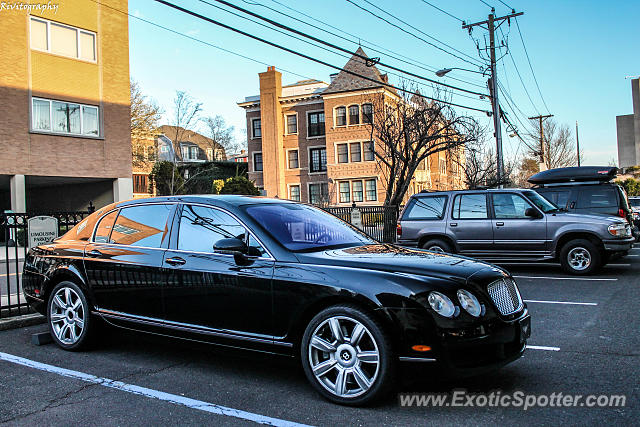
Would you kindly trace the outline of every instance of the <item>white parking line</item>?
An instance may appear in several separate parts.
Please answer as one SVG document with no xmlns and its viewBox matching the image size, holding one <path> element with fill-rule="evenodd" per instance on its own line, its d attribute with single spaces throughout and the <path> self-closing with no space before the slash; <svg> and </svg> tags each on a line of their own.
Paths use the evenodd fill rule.
<svg viewBox="0 0 640 427">
<path fill-rule="evenodd" d="M 499 265 L 520 266 L 556 266 L 560 267 L 559 263 L 532 262 L 531 262 L 502 262 L 497 264 Z M 613 265 L 618 266 L 624 266 L 629 267 L 632 265 L 629 263 L 609 263 L 604 267 Z M 627 256 L 632 256 L 631 254 Z"/>
<path fill-rule="evenodd" d="M 535 300 L 523 300 L 524 302 L 531 303 L 538 303 L 553 304 L 574 305 L 595 306 L 599 305 L 597 303 L 585 302 L 579 302 L 557 301 Z"/>
<path fill-rule="evenodd" d="M 596 278 L 574 277 L 563 277 L 541 276 L 531 276 L 513 275 L 514 278 L 537 279 L 565 280 L 593 281 L 618 281 L 618 278 Z"/>
<path fill-rule="evenodd" d="M 59 367 L 42 363 L 5 353 L 0 352 L 0 359 L 9 362 L 79 380 L 131 393 L 176 404 L 214 414 L 233 417 L 261 424 L 276 426 L 304 426 L 306 425 L 270 417 L 222 406 L 181 396 L 121 382 Z"/>
<path fill-rule="evenodd" d="M 530 345 L 526 345 L 526 348 L 529 349 L 536 350 L 555 351 L 560 351 L 560 348 L 558 347 L 540 346 Z"/>
</svg>

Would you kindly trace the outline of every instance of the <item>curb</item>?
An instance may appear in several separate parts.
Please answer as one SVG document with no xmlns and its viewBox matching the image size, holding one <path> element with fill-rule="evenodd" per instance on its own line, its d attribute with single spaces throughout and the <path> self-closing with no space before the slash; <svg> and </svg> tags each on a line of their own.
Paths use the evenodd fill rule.
<svg viewBox="0 0 640 427">
<path fill-rule="evenodd" d="M 8 330 L 41 324 L 46 322 L 46 317 L 42 315 L 37 313 L 33 313 L 0 320 L 0 331 Z"/>
</svg>

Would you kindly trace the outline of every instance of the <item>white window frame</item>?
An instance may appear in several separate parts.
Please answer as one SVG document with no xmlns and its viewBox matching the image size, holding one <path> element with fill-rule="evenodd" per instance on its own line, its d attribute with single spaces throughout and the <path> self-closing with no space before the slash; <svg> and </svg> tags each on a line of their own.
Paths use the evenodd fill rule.
<svg viewBox="0 0 640 427">
<path fill-rule="evenodd" d="M 352 203 L 361 203 L 365 202 L 366 198 L 365 193 L 365 180 L 361 179 L 354 179 L 350 181 L 351 199 Z M 360 182 L 362 186 L 361 187 L 361 195 L 362 199 L 360 201 L 356 201 L 354 195 L 355 193 L 353 183 L 356 182 Z"/>
<path fill-rule="evenodd" d="M 337 165 L 350 163 L 351 159 L 350 160 L 349 142 L 339 142 L 335 143 L 335 164 Z M 345 162 L 340 162 L 338 158 L 338 152 L 337 150 L 339 145 L 346 145 L 347 151 L 346 149 L 347 157 L 347 161 Z"/>
<path fill-rule="evenodd" d="M 337 128 L 344 128 L 348 126 L 348 107 L 345 105 L 339 105 L 333 108 L 333 119 L 334 127 Z M 345 124 L 343 125 L 338 125 L 337 122 L 337 109 L 340 108 L 345 108 Z"/>
<path fill-rule="evenodd" d="M 98 53 L 98 42 L 97 33 L 92 31 L 50 20 L 39 17 L 30 16 L 29 23 L 29 45 L 30 49 L 37 51 L 78 60 L 91 63 L 97 63 Z M 51 49 L 51 33 L 50 28 L 52 23 L 59 26 L 74 30 L 76 33 L 77 56 L 70 56 L 52 52 Z M 46 23 L 47 48 L 46 50 L 35 48 L 31 46 L 31 22 L 35 20 Z M 95 58 L 92 60 L 82 58 L 82 53 L 80 39 L 80 33 L 85 33 L 93 36 L 94 44 L 94 54 Z"/>
<path fill-rule="evenodd" d="M 347 106 L 347 125 L 350 126 L 359 126 L 362 124 L 361 119 L 361 105 L 359 104 L 351 104 Z M 353 123 L 355 124 L 350 123 L 350 119 L 351 115 L 350 115 L 349 111 L 351 107 L 357 107 L 358 109 L 358 123 Z"/>
<path fill-rule="evenodd" d="M 348 151 L 348 159 L 349 163 L 360 163 L 364 162 L 363 157 L 363 141 L 354 141 L 356 142 L 351 142 L 347 143 Z M 354 144 L 358 144 L 360 149 L 360 160 L 358 161 L 353 161 L 353 159 L 351 153 L 351 145 Z"/>
<path fill-rule="evenodd" d="M 439 163 L 438 168 L 439 166 L 439 172 L 441 176 L 447 176 L 447 164 L 446 159 L 440 158 L 439 159 Z M 444 168 L 442 168 L 442 164 L 444 164 Z"/>
<path fill-rule="evenodd" d="M 284 125 L 285 135 L 298 135 L 299 133 L 299 125 L 298 116 L 297 112 L 293 113 L 285 113 L 284 116 Z M 288 117 L 290 116 L 295 116 L 296 118 L 296 132 L 294 133 L 289 133 L 288 130 Z"/>
<path fill-rule="evenodd" d="M 286 150 L 286 169 L 291 170 L 295 170 L 300 169 L 300 152 L 298 148 L 294 148 L 296 149 L 290 149 Z M 297 160 L 298 162 L 298 167 L 296 168 L 292 168 L 290 167 L 289 156 L 291 152 L 296 151 L 298 156 Z"/>
<path fill-rule="evenodd" d="M 361 162 L 374 162 L 376 161 L 375 152 L 375 145 L 376 147 L 375 141 L 371 140 L 366 140 L 361 142 Z M 366 160 L 364 154 L 364 149 L 365 143 L 371 143 L 372 145 L 372 150 L 373 156 L 372 160 Z"/>
<path fill-rule="evenodd" d="M 37 133 L 52 134 L 64 136 L 71 136 L 89 138 L 102 138 L 101 114 L 100 107 L 96 105 L 84 104 L 76 102 L 56 99 L 50 99 L 32 96 L 29 108 L 30 115 L 29 122 L 29 126 L 30 132 Z M 80 133 L 65 132 L 53 131 L 53 115 L 52 102 L 58 102 L 70 104 L 75 104 L 80 106 Z M 33 125 L 33 100 L 44 101 L 49 102 L 49 130 L 35 129 Z M 84 134 L 83 111 L 83 107 L 88 107 L 97 109 L 98 135 Z"/>
<path fill-rule="evenodd" d="M 301 185 L 298 183 L 294 183 L 296 184 L 288 184 L 288 199 L 293 201 L 302 202 L 302 200 Z M 293 200 L 291 191 L 292 187 L 298 187 L 299 197 L 299 199 L 297 200 Z"/>
<path fill-rule="evenodd" d="M 262 157 L 262 161 L 263 169 L 259 171 L 258 172 L 255 168 L 255 156 L 256 154 L 260 154 L 262 156 L 262 152 L 260 151 L 253 151 L 251 155 L 252 168 L 253 172 L 262 173 L 263 173 L 264 169 L 264 158 Z"/>
<path fill-rule="evenodd" d="M 363 183 L 363 198 L 364 202 L 377 202 L 378 200 L 378 186 L 377 182 L 378 182 L 377 178 L 372 177 L 370 178 L 364 178 L 362 179 Z M 370 201 L 367 197 L 367 193 L 366 184 L 369 181 L 374 181 L 375 185 L 375 199 L 371 200 Z"/>
<path fill-rule="evenodd" d="M 255 136 L 254 133 L 254 128 L 255 130 L 254 123 L 257 119 L 258 120 L 261 122 L 261 118 L 259 117 L 255 117 L 257 118 L 252 118 L 250 119 L 251 131 L 251 139 L 261 139 L 262 132 L 262 128 L 260 125 L 260 136 Z"/>
<path fill-rule="evenodd" d="M 327 121 L 325 110 L 323 109 L 317 109 L 319 110 L 314 110 L 306 111 L 306 120 L 305 124 L 306 130 L 306 139 L 309 140 L 324 138 L 326 137 L 326 119 Z M 316 136 L 309 136 L 309 115 L 314 113 L 325 113 L 325 134 Z"/>
</svg>

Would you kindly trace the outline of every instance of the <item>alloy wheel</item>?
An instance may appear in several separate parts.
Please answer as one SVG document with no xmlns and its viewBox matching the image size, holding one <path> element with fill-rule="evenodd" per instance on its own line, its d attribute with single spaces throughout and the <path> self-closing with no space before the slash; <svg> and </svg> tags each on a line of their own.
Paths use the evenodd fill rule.
<svg viewBox="0 0 640 427">
<path fill-rule="evenodd" d="M 569 251 L 567 255 L 567 260 L 570 266 L 574 269 L 578 271 L 582 271 L 588 268 L 591 264 L 591 255 L 589 251 L 583 247 L 577 246 Z"/>
<path fill-rule="evenodd" d="M 350 317 L 344 316 L 332 316 L 319 324 L 312 334 L 308 347 L 308 356 L 311 369 L 317 381 L 328 391 L 335 396 L 345 398 L 352 398 L 362 395 L 372 387 L 378 376 L 380 369 L 380 353 L 377 344 L 370 331 L 360 322 Z"/>
<path fill-rule="evenodd" d="M 75 344 L 81 338 L 85 325 L 85 313 L 83 303 L 81 298 L 75 290 L 69 287 L 61 287 L 54 295 L 50 304 L 50 321 L 52 330 L 56 337 L 61 343 L 69 345 Z"/>
</svg>

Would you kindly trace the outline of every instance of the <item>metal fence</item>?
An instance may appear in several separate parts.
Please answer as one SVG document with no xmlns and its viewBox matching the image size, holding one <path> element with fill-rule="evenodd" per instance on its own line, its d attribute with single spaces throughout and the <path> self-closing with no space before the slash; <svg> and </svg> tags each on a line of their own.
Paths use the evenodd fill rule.
<svg viewBox="0 0 640 427">
<path fill-rule="evenodd" d="M 396 233 L 396 226 L 398 215 L 398 208 L 395 206 L 354 206 L 350 207 L 332 207 L 322 208 L 326 211 L 342 219 L 347 222 L 352 223 L 352 212 L 355 208 L 360 211 L 361 221 L 361 230 L 372 238 L 381 242 L 390 243 L 395 241 Z"/>
<path fill-rule="evenodd" d="M 28 220 L 33 217 L 44 215 L 53 217 L 58 220 L 58 236 L 62 235 L 90 214 L 89 210 L 79 212 L 62 212 L 46 214 L 4 213 L 0 213 L 0 318 L 29 313 L 29 307 L 22 294 L 22 269 L 25 257 L 29 249 L 28 228 Z"/>
</svg>

